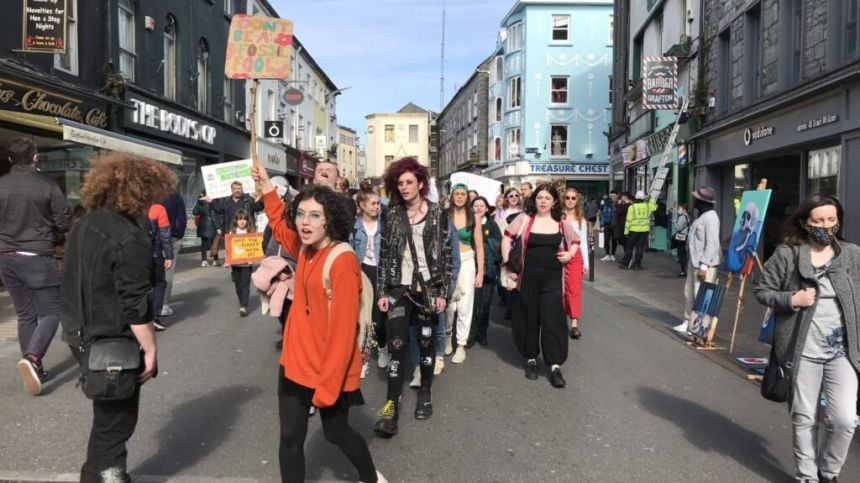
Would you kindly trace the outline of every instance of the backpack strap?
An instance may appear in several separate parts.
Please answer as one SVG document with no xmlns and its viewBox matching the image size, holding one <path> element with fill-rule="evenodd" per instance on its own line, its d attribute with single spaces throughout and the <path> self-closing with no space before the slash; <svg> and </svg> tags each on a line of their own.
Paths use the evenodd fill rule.
<svg viewBox="0 0 860 483">
<path fill-rule="evenodd" d="M 331 303 L 332 295 L 331 279 L 330 276 L 331 267 L 335 259 L 341 254 L 346 252 L 355 253 L 351 246 L 347 243 L 343 242 L 339 242 L 329 253 L 324 262 L 322 272 L 323 284 L 329 304 Z"/>
</svg>

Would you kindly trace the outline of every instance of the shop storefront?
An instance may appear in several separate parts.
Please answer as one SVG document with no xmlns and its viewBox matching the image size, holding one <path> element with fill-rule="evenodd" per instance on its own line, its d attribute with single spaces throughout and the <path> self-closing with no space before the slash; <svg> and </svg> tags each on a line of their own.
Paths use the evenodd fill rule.
<svg viewBox="0 0 860 483">
<path fill-rule="evenodd" d="M 282 176 L 286 174 L 287 158 L 285 146 L 267 140 L 258 138 L 257 141 L 257 155 L 266 170 L 270 176 L 280 175 Z"/>
<path fill-rule="evenodd" d="M 860 182 L 860 169 L 850 155 L 860 151 L 860 105 L 848 100 L 860 93 L 856 86 L 846 90 L 839 89 L 792 104 L 790 108 L 776 110 L 745 119 L 719 131 L 706 129 L 697 141 L 696 185 L 710 184 L 719 192 L 719 209 L 723 238 L 728 237 L 734 222 L 738 203 L 744 191 L 753 189 L 761 179 L 768 179 L 768 188 L 773 190 L 763 230 L 763 255 L 768 257 L 778 242 L 782 224 L 808 194 L 819 191 L 838 196 L 846 207 L 855 206 L 860 202 L 860 194 L 845 189 Z M 860 241 L 860 212 L 846 209 L 845 236 L 852 241 Z"/>
<path fill-rule="evenodd" d="M 123 109 L 121 124 L 123 131 L 130 136 L 150 140 L 181 152 L 181 163 L 175 166 L 179 179 L 178 192 L 183 196 L 189 215 L 189 221 L 184 246 L 191 246 L 199 243 L 191 214 L 193 206 L 203 189 L 200 167 L 204 165 L 249 158 L 250 139 L 249 134 L 245 131 L 201 114 L 178 104 L 168 102 L 161 98 L 131 87 L 124 95 L 125 102 L 130 107 Z M 282 166 L 287 162 L 284 158 Z"/>
</svg>

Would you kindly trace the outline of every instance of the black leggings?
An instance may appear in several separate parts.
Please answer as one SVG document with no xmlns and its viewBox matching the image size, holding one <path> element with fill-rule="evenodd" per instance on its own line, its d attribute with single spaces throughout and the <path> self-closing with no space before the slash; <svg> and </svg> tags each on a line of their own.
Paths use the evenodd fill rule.
<svg viewBox="0 0 860 483">
<path fill-rule="evenodd" d="M 208 261 L 209 253 L 211 249 L 213 240 L 212 238 L 207 238 L 203 237 L 205 238 L 201 238 L 201 259 L 204 261 Z"/>
<path fill-rule="evenodd" d="M 417 306 L 406 295 L 390 304 L 386 326 L 390 359 L 388 370 L 388 378 L 387 400 L 399 401 L 402 390 L 406 361 L 409 345 L 409 329 L 411 325 L 418 328 L 418 345 L 420 356 L 421 387 L 429 389 L 432 384 L 435 359 L 435 348 L 433 342 L 433 329 L 438 321 L 438 314 L 423 316 L 420 312 L 421 308 Z M 420 301 L 421 294 L 413 294 L 412 298 Z"/>
<path fill-rule="evenodd" d="M 374 291 L 373 297 L 372 320 L 374 325 L 375 337 L 379 347 L 385 347 L 387 343 L 385 325 L 385 318 L 386 314 L 381 312 L 378 307 L 376 294 L 377 272 L 377 267 L 365 264 L 361 264 L 361 268 L 370 281 Z"/>
<path fill-rule="evenodd" d="M 308 428 L 308 417 L 309 406 L 302 401 L 300 396 L 292 394 L 284 394 L 281 388 L 286 380 L 280 367 L 279 402 L 280 430 L 279 462 L 282 482 L 304 482 L 305 477 L 304 444 Z M 334 407 L 319 409 L 325 439 L 338 447 L 358 471 L 360 481 L 369 482 L 377 482 L 375 467 L 366 442 L 356 431 L 349 426 L 348 417 L 348 408 Z"/>
</svg>

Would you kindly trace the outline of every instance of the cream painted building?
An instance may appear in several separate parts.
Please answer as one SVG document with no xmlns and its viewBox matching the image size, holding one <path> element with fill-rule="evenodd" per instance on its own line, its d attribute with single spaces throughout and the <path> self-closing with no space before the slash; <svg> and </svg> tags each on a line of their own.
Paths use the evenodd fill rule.
<svg viewBox="0 0 860 483">
<path fill-rule="evenodd" d="M 338 136 L 336 153 L 337 157 L 336 161 L 340 171 L 341 176 L 349 180 L 351 188 L 357 188 L 360 180 L 358 176 L 358 164 L 359 146 L 358 137 L 355 130 L 344 126 L 338 125 Z"/>
<path fill-rule="evenodd" d="M 416 157 L 422 165 L 429 166 L 429 134 L 431 113 L 410 102 L 396 113 L 384 113 L 370 114 L 366 116 L 366 178 L 378 178 L 382 176 L 387 166 L 397 159 L 409 156 Z"/>
</svg>

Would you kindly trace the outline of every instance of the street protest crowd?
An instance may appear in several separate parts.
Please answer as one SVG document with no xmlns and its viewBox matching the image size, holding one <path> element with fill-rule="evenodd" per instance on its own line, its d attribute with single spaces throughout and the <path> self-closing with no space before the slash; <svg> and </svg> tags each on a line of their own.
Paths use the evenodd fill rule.
<svg viewBox="0 0 860 483">
<path fill-rule="evenodd" d="M 297 191 L 255 164 L 251 175 L 259 187 L 255 197 L 243 191 L 242 183 L 233 183 L 229 197 L 212 199 L 203 191 L 192 209 L 201 242 L 201 266 L 228 266 L 235 286 L 239 316 L 247 316 L 252 288 L 264 301 L 262 309 L 282 324 L 278 401 L 280 422 L 279 462 L 283 481 L 305 480 L 304 444 L 310 415 L 319 414 L 325 438 L 345 454 L 363 482 L 384 481 L 363 438 L 348 422 L 350 408 L 366 403 L 360 382 L 374 366 L 388 373 L 386 395 L 373 395 L 380 408 L 373 430 L 379 437 L 392 438 L 398 434 L 404 383 L 418 390 L 414 418 L 423 421 L 433 417 L 432 384 L 448 364 L 467 364 L 470 347 L 488 344 L 489 311 L 496 300 L 504 306 L 526 379 L 537 380 L 543 374 L 555 389 L 567 386 L 562 370 L 573 342 L 582 339 L 582 278 L 590 271 L 589 241 L 597 231 L 603 234 L 604 262 L 616 261 L 618 244 L 624 248 L 618 269 L 641 270 L 655 202 L 643 193 L 611 192 L 601 201 L 585 200 L 578 190 L 545 181 L 506 187 L 492 201 L 459 182 L 443 198 L 433 194 L 428 169 L 409 156 L 389 164 L 381 188 L 364 181 L 352 195 L 333 162 L 317 163 L 313 184 Z M 60 324 L 64 340 L 80 364 L 82 389 L 93 402 L 93 422 L 81 481 L 128 481 L 125 446 L 137 423 L 141 387 L 158 374 L 156 330 L 169 329 L 172 276 L 187 222 L 175 174 L 162 164 L 124 154 L 109 154 L 95 161 L 81 192 L 82 209 L 73 214 L 57 185 L 37 173 L 38 154 L 31 140 L 17 139 L 8 146 L 12 171 L 0 179 L 0 276 L 16 307 L 22 357 L 17 365 L 28 393 L 37 396 L 52 377 L 41 362 Z M 860 248 L 840 238 L 843 209 L 837 198 L 815 194 L 804 200 L 787 223 L 782 244 L 764 266 L 764 276 L 755 288 L 756 298 L 776 312 L 771 365 L 761 390 L 769 398 L 788 402 L 793 429 L 797 480 L 836 482 L 856 427 L 860 352 L 860 287 L 851 274 L 860 272 Z M 714 189 L 699 187 L 692 211 L 680 206 L 672 242 L 679 250 L 689 320 L 699 283 L 713 280 L 722 258 Z M 220 239 L 262 232 L 260 260 L 220 260 Z M 826 395 L 827 437 L 818 441 L 820 395 Z M 61 233 L 65 240 L 64 269 L 59 271 L 52 258 Z M 674 329 L 686 333 L 687 322 Z"/>
</svg>

